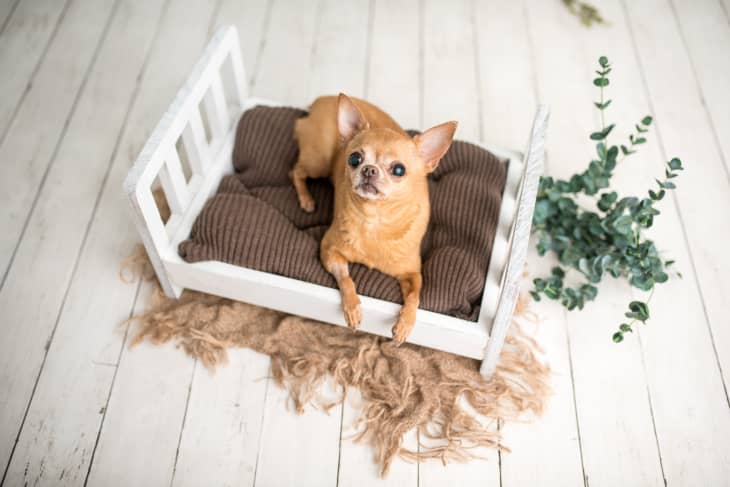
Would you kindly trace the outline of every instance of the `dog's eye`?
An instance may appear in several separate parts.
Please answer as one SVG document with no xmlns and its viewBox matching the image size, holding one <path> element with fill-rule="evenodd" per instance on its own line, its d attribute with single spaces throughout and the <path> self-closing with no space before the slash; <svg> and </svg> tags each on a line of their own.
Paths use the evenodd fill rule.
<svg viewBox="0 0 730 487">
<path fill-rule="evenodd" d="M 352 152 L 348 157 L 348 164 L 352 167 L 356 167 L 360 165 L 362 161 L 362 155 L 358 152 Z"/>
<path fill-rule="evenodd" d="M 406 170 L 405 166 L 401 163 L 395 163 L 391 168 L 391 170 L 392 174 L 398 177 L 401 177 L 405 175 L 406 171 Z"/>
</svg>

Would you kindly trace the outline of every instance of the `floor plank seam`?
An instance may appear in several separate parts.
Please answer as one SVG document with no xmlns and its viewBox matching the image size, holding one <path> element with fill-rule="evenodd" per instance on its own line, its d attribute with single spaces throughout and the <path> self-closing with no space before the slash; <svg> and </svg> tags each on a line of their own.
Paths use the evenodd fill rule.
<svg viewBox="0 0 730 487">
<path fill-rule="evenodd" d="M 474 77 L 476 85 L 477 105 L 477 128 L 480 142 L 485 140 L 484 126 L 484 122 L 483 118 L 484 112 L 482 92 L 482 82 L 479 43 L 477 25 L 476 0 L 470 0 L 469 4 L 470 14 L 470 23 L 474 53 Z"/>
<path fill-rule="evenodd" d="M 143 278 L 140 278 L 137 283 L 137 287 L 134 298 L 133 298 L 128 316 L 129 321 L 126 325 L 120 348 L 118 354 L 116 368 L 113 374 L 106 399 L 94 444 L 89 459 L 89 463 L 84 480 L 83 486 L 86 487 L 88 482 L 98 446 L 106 419 L 114 387 L 122 358 L 127 347 L 127 342 L 136 306 L 141 294 Z"/>
<path fill-rule="evenodd" d="M 717 0 L 720 5 L 720 7 L 723 11 L 727 20 L 728 24 L 729 26 L 730 24 L 730 12 L 728 12 L 728 10 L 726 6 L 722 0 Z"/>
<path fill-rule="evenodd" d="M 207 32 L 207 36 L 208 42 L 215 33 L 216 22 L 220 14 L 222 8 L 223 0 L 217 0 L 215 5 L 211 13 L 211 16 L 208 25 Z M 240 45 L 240 39 L 239 42 Z"/>
<path fill-rule="evenodd" d="M 274 0 L 268 0 L 266 6 L 264 16 L 262 23 L 262 34 L 257 49 L 251 73 L 248 82 L 250 90 L 253 90 L 254 86 L 255 78 L 258 72 L 263 50 L 265 46 L 267 35 L 269 31 L 271 22 L 271 16 L 273 8 Z"/>
<path fill-rule="evenodd" d="M 730 184 L 730 169 L 721 145 L 719 135 L 712 116 L 708 107 L 703 88 L 699 78 L 693 57 L 688 45 L 674 1 L 675 0 L 667 0 L 675 20 L 675 24 L 685 52 L 687 56 L 692 74 L 703 111 L 711 129 L 714 141 L 719 158 L 725 170 L 726 178 Z"/>
<path fill-rule="evenodd" d="M 264 437 L 265 431 L 266 406 L 269 387 L 272 378 L 271 365 L 270 365 L 268 374 L 265 378 L 266 383 L 265 384 L 263 400 L 263 405 L 261 413 L 261 419 L 260 423 L 261 427 L 259 432 L 259 436 L 257 444 L 257 452 L 253 478 L 252 487 L 256 487 L 256 483 L 259 463 L 261 456 L 261 450 L 262 438 Z"/>
<path fill-rule="evenodd" d="M 0 139 L 0 146 L 4 145 L 7 136 L 28 93 L 32 87 L 35 77 L 46 58 L 49 50 L 54 41 L 62 23 L 64 21 L 70 5 L 73 0 L 67 0 L 41 53 L 32 71 L 25 88 L 21 94 L 13 110 Z M 8 22 L 11 15 L 9 15 L 2 29 L 4 29 Z"/>
<path fill-rule="evenodd" d="M 198 364 L 197 358 L 194 360 L 187 392 L 185 404 L 178 439 L 170 481 L 169 485 L 172 487 L 174 482 L 177 470 L 180 448 L 185 431 L 185 427 L 190 401 L 196 371 Z"/>
<path fill-rule="evenodd" d="M 649 384 L 648 376 L 643 349 L 643 343 L 641 337 L 641 332 L 637 328 L 637 336 L 639 344 L 640 356 L 642 365 L 642 369 L 645 379 L 645 384 L 651 420 L 656 446 L 657 453 L 664 486 L 667 487 L 667 480 L 664 468 L 663 460 L 656 424 L 653 405 Z"/>
<path fill-rule="evenodd" d="M 20 0 L 15 0 L 14 4 L 9 11 L 7 16 L 3 22 L 2 26 L 0 26 L 0 37 L 3 34 L 12 17 L 16 10 L 18 5 L 20 2 Z"/>
<path fill-rule="evenodd" d="M 730 398 L 728 391 L 712 329 L 703 291 L 700 283 L 698 274 L 683 215 L 676 192 L 672 192 L 672 200 L 676 209 L 682 232 L 685 247 L 689 256 L 690 264 L 693 273 L 695 286 L 701 302 L 706 326 L 720 376 L 721 383 L 728 406 L 730 406 Z M 625 20 L 631 41 L 635 59 L 639 68 L 639 73 L 641 78 L 646 99 L 651 113 L 656 114 L 648 84 L 643 63 L 635 39 L 634 29 L 629 16 L 626 4 L 626 0 L 621 0 L 621 4 L 623 8 Z M 661 121 L 656 121 L 655 126 L 657 140 L 661 155 L 664 160 L 667 160 L 667 155 L 660 129 Z"/>
<path fill-rule="evenodd" d="M 82 94 L 85 90 L 87 82 L 96 63 L 102 46 L 106 39 L 107 31 L 119 0 L 117 0 L 111 10 L 112 13 L 108 20 L 103 33 L 95 49 L 78 90 L 75 95 L 71 107 L 62 127 L 62 128 L 50 157 L 42 175 L 38 186 L 18 237 L 0 281 L 0 291 L 2 290 L 12 267 L 19 248 L 23 240 L 32 216 L 38 203 L 41 193 L 44 188 L 49 173 L 55 162 L 71 121 L 76 112 L 77 106 Z M 0 146 L 4 145 L 6 137 L 29 88 L 24 93 L 16 108 L 0 142 Z M 33 73 L 30 83 L 42 64 L 40 60 Z M 70 0 L 66 6 L 70 5 Z"/>
<path fill-rule="evenodd" d="M 535 97 L 535 101 L 539 103 L 542 99 L 540 92 L 540 86 L 537 68 L 537 64 L 535 44 L 530 26 L 530 21 L 529 14 L 526 3 L 523 0 L 522 4 L 523 8 L 524 25 L 526 34 L 528 49 L 528 55 L 531 68 L 531 72 L 533 89 L 533 96 Z M 543 173 L 546 173 L 547 165 L 547 156 L 545 159 Z"/>
<path fill-rule="evenodd" d="M 81 247 L 77 255 L 68 281 L 49 337 L 44 350 L 43 357 L 38 371 L 20 424 L 1 480 L 0 481 L 0 486 L 4 485 L 5 480 L 30 409 L 36 391 L 48 357 L 49 351 L 64 309 L 66 300 L 68 296 L 71 286 L 80 261 L 80 256 L 84 246 L 88 232 L 88 225 L 87 232 L 82 240 Z M 120 0 L 116 0 L 111 10 L 103 31 L 104 33 L 95 49 L 94 55 L 91 62 L 85 78 L 87 78 L 92 66 L 96 62 L 96 58 L 105 39 L 112 20 L 115 16 L 117 9 Z M 17 243 L 10 261 L 0 284 L 0 291 L 2 288 L 6 278 L 12 265 L 13 259 L 22 240 L 22 233 L 21 237 Z M 23 228 L 23 234 L 27 227 L 36 204 L 40 193 L 40 188 L 36 196 Z M 53 159 L 54 160 L 63 139 L 63 135 L 59 140 L 54 151 Z M 74 102 L 74 108 L 78 99 L 78 95 Z M 64 137 L 67 124 L 64 128 Z M 44 177 L 46 176 L 48 171 L 45 172 Z"/>
<path fill-rule="evenodd" d="M 340 426 L 339 431 L 338 450 L 338 454 L 336 474 L 336 487 L 339 487 L 340 483 L 340 472 L 342 452 L 342 436 L 344 428 L 343 422 L 344 420 L 344 415 L 346 395 L 346 390 L 343 385 L 343 400 L 341 404 L 340 411 Z"/>
<path fill-rule="evenodd" d="M 425 6 L 425 0 L 418 0 L 418 19 L 419 27 L 418 31 L 419 37 L 418 41 L 419 47 L 418 58 L 419 56 L 419 103 L 419 129 L 423 129 L 425 113 L 424 112 L 425 84 L 425 52 L 424 48 L 425 40 L 425 16 L 424 12 Z"/>
<path fill-rule="evenodd" d="M 584 487 L 589 487 L 589 481 L 585 467 L 583 451 L 579 416 L 577 404 L 577 398 L 575 386 L 574 373 L 570 337 L 570 333 L 567 321 L 566 311 L 563 308 L 562 312 L 565 329 L 566 339 L 567 343 L 568 359 L 570 375 L 572 395 L 574 409 L 576 430 L 581 465 L 581 469 L 584 482 Z"/>
<path fill-rule="evenodd" d="M 366 40 L 365 51 L 364 78 L 363 93 L 363 98 L 367 100 L 368 99 L 369 91 L 370 76 L 372 43 L 374 24 L 375 4 L 375 0 L 369 0 L 368 7 L 368 16 Z"/>
</svg>

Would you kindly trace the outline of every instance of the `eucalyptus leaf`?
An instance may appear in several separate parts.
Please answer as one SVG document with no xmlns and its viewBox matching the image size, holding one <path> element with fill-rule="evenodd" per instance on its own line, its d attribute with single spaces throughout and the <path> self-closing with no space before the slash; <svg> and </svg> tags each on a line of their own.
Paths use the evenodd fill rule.
<svg viewBox="0 0 730 487">
<path fill-rule="evenodd" d="M 640 290 L 653 292 L 655 286 L 669 280 L 667 269 L 674 261 L 661 259 L 654 242 L 643 235 L 643 230 L 650 228 L 660 213 L 656 206 L 664 197 L 667 190 L 675 189 L 675 179 L 683 168 L 680 158 L 673 158 L 666 163 L 665 180 L 656 180 L 658 187 L 647 189 L 648 197 L 621 196 L 612 187 L 613 171 L 621 166 L 620 153 L 625 157 L 635 153 L 640 146 L 646 143 L 652 117 L 647 115 L 636 124 L 627 144 L 612 144 L 608 141 L 616 124 L 603 124 L 604 115 L 612 100 L 604 100 L 604 91 L 609 84 L 610 62 L 604 55 L 599 60 L 598 77 L 593 80 L 594 85 L 600 88 L 600 101 L 592 103 L 601 114 L 602 127 L 588 135 L 595 143 L 595 154 L 584 170 L 564 179 L 545 176 L 540 179 L 533 220 L 533 229 L 537 234 L 537 250 L 539 255 L 554 254 L 561 264 L 552 269 L 549 276 L 534 279 L 531 295 L 537 301 L 544 297 L 558 301 L 568 310 L 582 309 L 586 303 L 598 297 L 598 285 L 606 274 L 626 280 L 634 287 Z M 632 321 L 620 324 L 612 339 L 617 343 L 624 340 L 625 334 L 634 331 L 632 326 L 636 321 L 646 322 L 650 316 L 648 302 L 632 301 L 624 315 Z M 595 198 L 595 205 L 585 206 L 586 196 Z"/>
</svg>

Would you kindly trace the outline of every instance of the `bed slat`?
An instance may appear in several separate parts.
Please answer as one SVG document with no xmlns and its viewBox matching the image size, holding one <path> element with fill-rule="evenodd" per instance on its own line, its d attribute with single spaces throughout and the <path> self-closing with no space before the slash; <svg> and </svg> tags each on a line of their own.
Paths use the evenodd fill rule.
<svg viewBox="0 0 730 487">
<path fill-rule="evenodd" d="M 225 93 L 220 75 L 217 71 L 212 77 L 210 87 L 204 98 L 204 102 L 206 111 L 211 128 L 213 138 L 222 138 L 227 134 L 230 123 L 230 116 L 226 104 Z"/>
<path fill-rule="evenodd" d="M 183 132 L 182 138 L 184 147 L 188 157 L 193 173 L 197 175 L 204 175 L 206 167 L 210 164 L 210 149 L 206 137 L 202 119 L 199 109 L 195 111 L 191 116 L 188 124 Z"/>
<path fill-rule="evenodd" d="M 183 213 L 189 202 L 190 196 L 179 155 L 176 150 L 172 150 L 161 170 L 159 174 L 159 178 L 168 204 L 172 213 L 179 215 Z"/>
</svg>

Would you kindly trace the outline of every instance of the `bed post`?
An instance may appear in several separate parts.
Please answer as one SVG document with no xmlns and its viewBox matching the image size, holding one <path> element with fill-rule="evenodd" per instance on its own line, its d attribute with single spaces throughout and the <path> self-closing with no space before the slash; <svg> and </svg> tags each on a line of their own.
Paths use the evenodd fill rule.
<svg viewBox="0 0 730 487">
<path fill-rule="evenodd" d="M 503 287 L 480 370 L 481 374 L 488 378 L 494 373 L 519 294 L 519 287 L 528 248 L 532 219 L 544 157 L 544 147 L 549 111 L 547 105 L 539 105 L 533 123 L 531 135 L 525 155 L 524 173 L 517 204 L 516 215 L 511 235 L 508 261 L 504 271 Z"/>
</svg>

